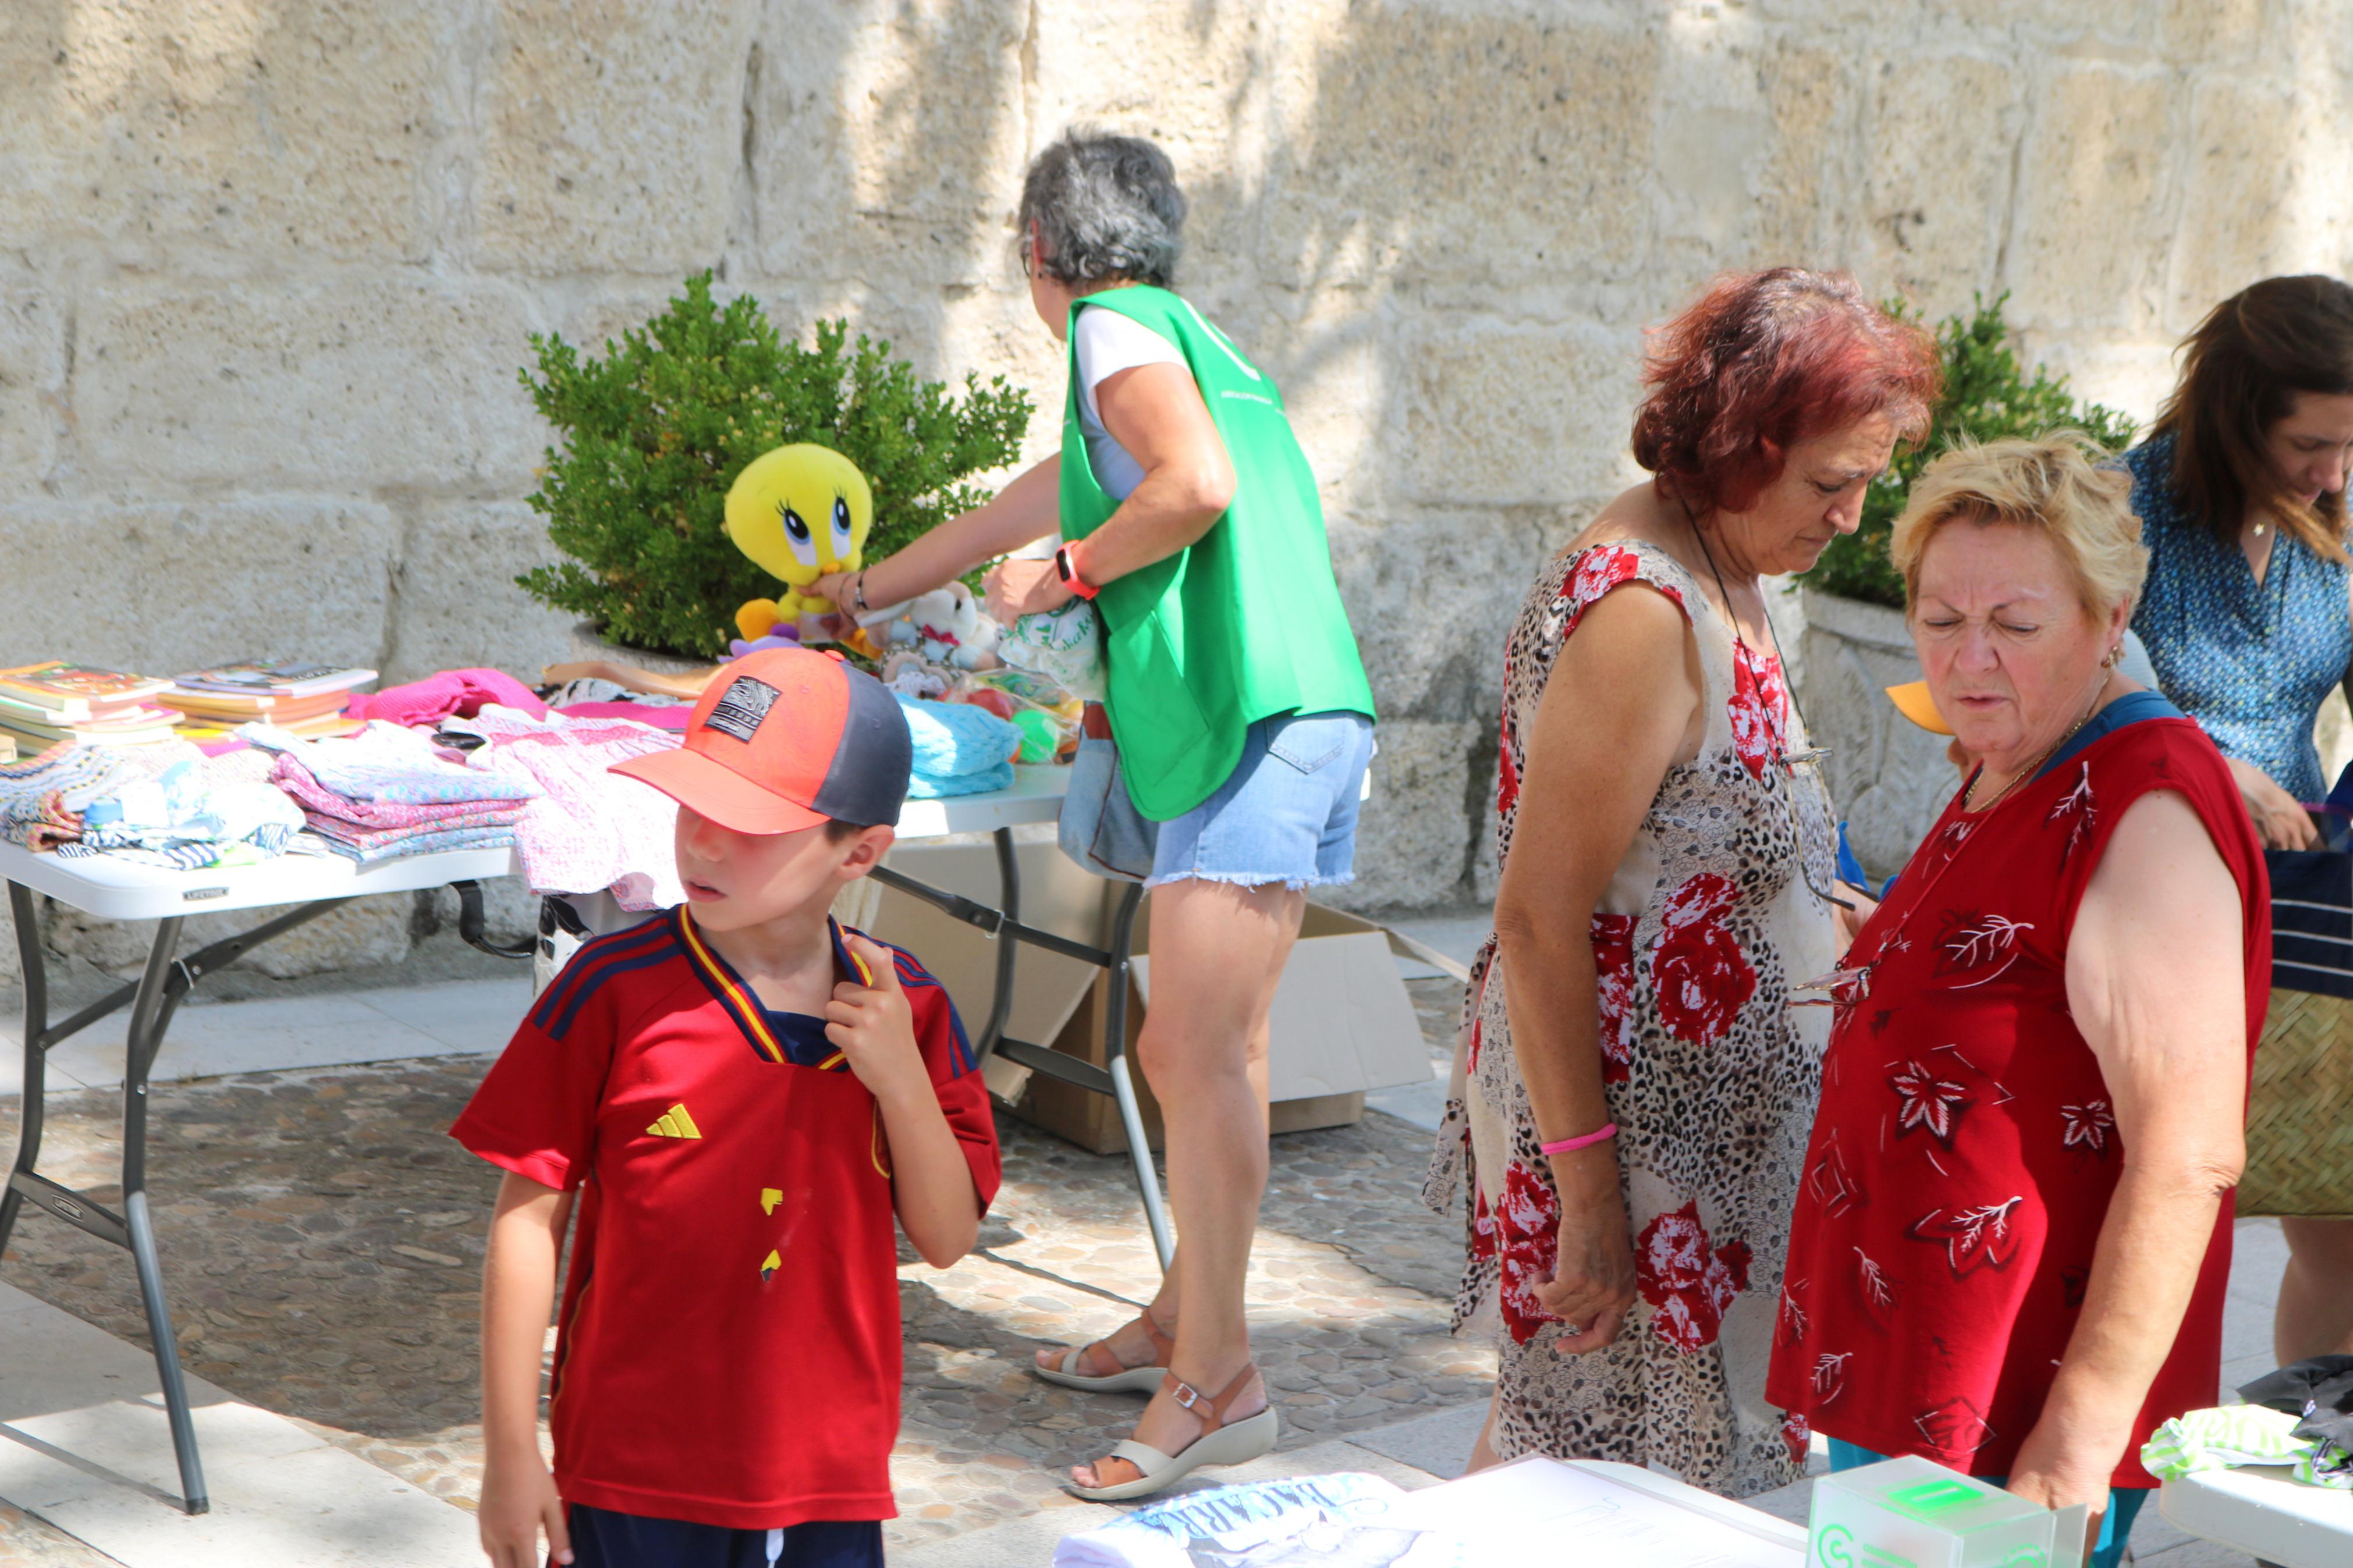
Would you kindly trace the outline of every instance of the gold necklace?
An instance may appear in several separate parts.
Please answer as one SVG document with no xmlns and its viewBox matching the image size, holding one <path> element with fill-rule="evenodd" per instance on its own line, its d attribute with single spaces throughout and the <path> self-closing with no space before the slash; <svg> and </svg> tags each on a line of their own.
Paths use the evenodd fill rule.
<svg viewBox="0 0 2353 1568">
<path fill-rule="evenodd" d="M 2104 676 L 2101 686 L 2095 692 L 2091 704 L 2074 724 L 2025 768 L 2015 773 L 1998 794 L 1981 808 L 1971 804 L 1977 784 L 1983 777 L 1983 763 L 1964 790 L 1963 809 L 1967 813 L 1993 810 L 2022 782 L 2037 775 L 2047 762 L 2084 728 L 2099 710 L 2109 680 Z"/>
</svg>

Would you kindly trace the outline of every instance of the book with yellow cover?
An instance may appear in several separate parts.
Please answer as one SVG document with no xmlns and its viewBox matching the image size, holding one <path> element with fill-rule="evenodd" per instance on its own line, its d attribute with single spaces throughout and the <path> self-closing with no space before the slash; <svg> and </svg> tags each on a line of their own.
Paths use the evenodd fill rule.
<svg viewBox="0 0 2353 1568">
<path fill-rule="evenodd" d="M 132 706 L 170 689 L 172 681 L 55 661 L 0 669 L 0 698 L 37 710 L 46 710 L 69 721 L 84 720 L 109 710 Z"/>
<path fill-rule="evenodd" d="M 146 704 L 87 720 L 58 722 L 56 716 L 34 717 L 15 704 L 0 706 L 0 729 L 37 751 L 61 742 L 128 745 L 171 738 L 181 715 L 172 710 Z"/>
<path fill-rule="evenodd" d="M 237 723 L 259 720 L 282 725 L 293 721 L 342 711 L 349 700 L 348 692 L 333 691 L 299 699 L 249 698 L 221 692 L 175 687 L 162 699 L 182 711 Z"/>
</svg>

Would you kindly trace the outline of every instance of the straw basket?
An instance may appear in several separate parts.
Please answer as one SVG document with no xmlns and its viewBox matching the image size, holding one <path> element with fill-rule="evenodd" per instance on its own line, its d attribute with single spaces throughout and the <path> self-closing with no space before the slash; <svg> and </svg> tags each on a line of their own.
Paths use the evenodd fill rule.
<svg viewBox="0 0 2353 1568">
<path fill-rule="evenodd" d="M 2265 852 L 2272 902 L 2274 960 L 2268 1014 L 2255 1058 L 2248 1111 L 2246 1171 L 2237 1194 L 2237 1213 L 2251 1215 L 2353 1218 L 2353 858 L 2340 843 L 2333 849 Z"/>
<path fill-rule="evenodd" d="M 2236 1201 L 2239 1215 L 2353 1218 L 2353 1000 L 2275 986 L 2254 1065 L 2247 1128 L 2247 1163 Z"/>
</svg>

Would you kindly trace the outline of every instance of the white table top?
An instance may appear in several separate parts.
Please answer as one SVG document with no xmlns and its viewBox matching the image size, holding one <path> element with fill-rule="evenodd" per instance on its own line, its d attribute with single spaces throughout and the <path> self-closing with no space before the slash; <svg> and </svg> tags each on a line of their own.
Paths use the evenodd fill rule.
<svg viewBox="0 0 2353 1568">
<path fill-rule="evenodd" d="M 2158 1508 L 2164 1519 L 2188 1533 L 2240 1550 L 2286 1568 L 2342 1568 L 2353 1560 L 2353 1492 L 2297 1482 L 2291 1468 L 2284 1467 L 2250 1467 L 2200 1472 L 2161 1485 Z"/>
<path fill-rule="evenodd" d="M 506 847 L 453 850 L 401 859 L 364 868 L 340 856 L 288 856 L 257 865 L 182 872 L 107 856 L 65 858 L 0 841 L 0 880 L 20 883 L 85 912 L 111 920 L 138 920 L 266 907 L 439 887 L 459 880 L 487 880 L 520 874 L 514 851 Z M 907 801 L 897 831 L 901 840 L 917 840 L 1055 820 L 1069 784 L 1069 767 L 1041 764 L 1015 767 L 1016 782 L 1008 789 L 958 797 Z"/>
</svg>

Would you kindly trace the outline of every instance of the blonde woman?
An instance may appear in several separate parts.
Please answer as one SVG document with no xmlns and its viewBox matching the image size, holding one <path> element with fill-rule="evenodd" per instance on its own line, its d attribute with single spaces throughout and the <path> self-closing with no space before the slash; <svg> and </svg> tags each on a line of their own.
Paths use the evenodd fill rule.
<svg viewBox="0 0 2353 1568">
<path fill-rule="evenodd" d="M 2248 1071 L 2268 996 L 2271 931 L 2261 850 L 2228 764 L 2198 725 L 2116 668 L 2147 561 L 2124 475 L 2094 470 L 2086 442 L 2064 436 L 1952 451 L 1924 471 L 1893 537 L 1914 637 L 1935 703 L 1977 765 L 1857 939 L 1828 988 L 1835 1005 L 1822 1093 L 1800 1180 L 1767 1394 L 1831 1440 L 1833 1468 L 1909 1453 L 1992 1479 L 2043 1506 L 2093 1508 L 2099 1568 L 2114 1568 L 2153 1479 L 2138 1462 L 2139 1446 L 2161 1421 L 2214 1402 Z"/>
</svg>

